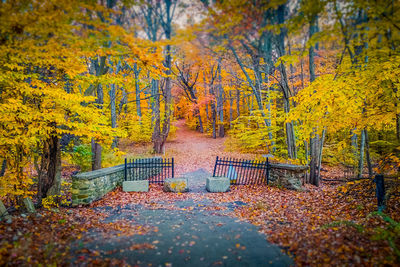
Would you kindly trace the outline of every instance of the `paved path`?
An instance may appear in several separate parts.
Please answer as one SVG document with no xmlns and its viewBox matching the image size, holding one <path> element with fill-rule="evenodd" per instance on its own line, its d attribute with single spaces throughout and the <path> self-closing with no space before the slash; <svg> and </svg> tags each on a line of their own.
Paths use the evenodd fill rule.
<svg viewBox="0 0 400 267">
<path fill-rule="evenodd" d="M 95 232 L 87 233 L 91 238 L 91 242 L 78 243 L 72 246 L 78 250 L 84 248 L 99 251 L 102 257 L 109 257 L 123 259 L 130 265 L 147 266 L 288 266 L 293 265 L 293 261 L 276 246 L 267 242 L 265 236 L 259 233 L 256 226 L 225 215 L 233 211 L 236 207 L 247 204 L 241 202 L 219 203 L 218 206 L 210 200 L 190 200 L 178 201 L 171 203 L 162 203 L 161 208 L 149 209 L 139 205 L 128 205 L 114 209 L 107 207 L 95 208 L 100 211 L 105 210 L 110 215 L 103 221 L 107 223 L 123 219 L 132 220 L 133 224 L 156 226 L 158 231 L 151 231 L 143 235 L 135 235 L 130 237 L 113 235 L 106 240 L 101 234 Z M 189 185 L 192 192 L 205 193 L 205 180 L 208 174 L 203 168 L 185 175 L 189 177 Z M 155 245 L 153 249 L 142 249 L 128 250 L 132 245 L 144 243 Z"/>
<path fill-rule="evenodd" d="M 206 178 L 212 175 L 204 169 L 201 168 L 201 169 L 182 175 L 188 178 L 188 186 L 190 190 L 190 192 L 201 193 L 207 193 L 206 188 Z"/>
</svg>

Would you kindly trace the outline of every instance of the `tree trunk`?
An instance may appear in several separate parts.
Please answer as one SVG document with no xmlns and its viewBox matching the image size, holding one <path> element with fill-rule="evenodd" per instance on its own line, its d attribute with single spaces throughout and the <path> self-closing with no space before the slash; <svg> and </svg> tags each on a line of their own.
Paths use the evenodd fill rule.
<svg viewBox="0 0 400 267">
<path fill-rule="evenodd" d="M 360 148 L 360 153 L 358 167 L 358 173 L 357 171 L 358 178 L 361 178 L 363 173 L 364 159 L 365 140 L 365 132 L 364 129 L 361 133 Z"/>
<path fill-rule="evenodd" d="M 170 123 L 172 115 L 172 108 L 171 77 L 170 79 L 171 71 L 172 60 L 171 53 L 171 45 L 167 44 L 165 50 L 165 58 L 164 65 L 166 69 L 166 75 L 163 93 L 165 103 L 164 108 L 164 119 L 162 128 L 162 132 L 154 144 L 154 149 L 156 153 L 163 153 L 165 149 L 165 144 L 169 134 L 170 128 Z M 171 39 L 172 27 L 172 17 L 174 13 L 176 2 L 173 3 L 171 0 L 164 0 L 165 7 L 165 11 L 158 15 L 165 16 L 160 18 L 162 22 L 161 25 L 163 28 L 166 39 L 169 40 Z"/>
<path fill-rule="evenodd" d="M 319 147 L 318 164 L 318 175 L 317 179 L 320 179 L 320 172 L 322 163 L 323 147 L 326 133 L 326 129 L 323 129 L 322 136 L 320 140 Z"/>
<path fill-rule="evenodd" d="M 56 163 L 56 169 L 53 186 L 51 186 L 47 193 L 47 195 L 60 195 L 61 191 L 61 173 L 62 169 L 61 160 L 61 149 L 59 144 L 59 149 L 57 150 Z M 57 142 L 60 143 L 60 141 Z"/>
<path fill-rule="evenodd" d="M 217 114 L 215 102 L 213 99 L 211 102 L 211 109 L 212 125 L 212 136 L 215 140 L 216 138 L 216 120 Z"/>
<path fill-rule="evenodd" d="M 125 114 L 127 113 L 127 96 L 128 98 L 126 90 L 125 91 L 124 87 L 119 88 L 121 89 L 122 93 L 122 97 L 119 104 L 118 114 L 122 114 L 121 113 L 123 109 Z"/>
<path fill-rule="evenodd" d="M 202 120 L 199 108 L 197 106 L 194 111 L 194 117 L 197 117 L 198 121 L 198 128 L 197 130 L 201 133 L 205 132 L 204 131 Z"/>
<path fill-rule="evenodd" d="M 38 176 L 38 190 L 37 194 L 39 203 L 41 206 L 41 199 L 45 198 L 51 194 L 60 194 L 61 174 L 61 162 L 60 143 L 57 136 L 54 132 L 53 135 L 44 141 L 42 151 L 40 170 Z"/>
<path fill-rule="evenodd" d="M 400 141 L 400 114 L 396 114 L 396 133 L 397 141 Z"/>
<path fill-rule="evenodd" d="M 92 170 L 94 170 L 101 169 L 102 163 L 102 158 L 101 152 L 102 154 L 102 148 L 100 144 L 96 142 L 96 141 L 93 137 L 91 142 L 92 146 Z M 98 106 L 101 110 L 103 103 L 103 92 L 102 85 L 100 84 L 98 84 L 97 89 L 97 96 L 96 103 L 100 105 Z"/>
<path fill-rule="evenodd" d="M 0 177 L 4 176 L 6 170 L 7 164 L 7 160 L 5 159 L 3 159 L 0 172 Z"/>
<path fill-rule="evenodd" d="M 315 69 L 314 56 L 315 58 L 314 46 L 310 46 L 309 51 L 309 67 L 310 79 L 310 83 L 312 83 L 315 79 L 316 78 L 315 73 Z M 317 25 L 317 17 L 315 16 L 314 15 L 311 19 L 309 27 L 309 37 L 311 40 L 312 36 L 316 33 Z"/>
<path fill-rule="evenodd" d="M 370 178 L 372 178 L 373 174 L 373 171 L 371 162 L 370 157 L 370 153 L 369 140 L 368 133 L 366 129 L 364 129 L 365 135 L 365 139 L 366 153 L 366 157 L 368 169 L 368 173 Z"/>
<path fill-rule="evenodd" d="M 316 186 L 319 186 L 318 167 L 318 163 L 319 143 L 319 137 L 317 134 L 315 137 L 311 138 L 310 145 L 310 157 L 311 155 L 310 162 L 310 183 Z"/>
<path fill-rule="evenodd" d="M 94 138 L 93 137 L 91 141 L 92 151 L 92 170 L 97 170 L 102 168 L 102 163 L 101 159 L 102 149 L 101 145 L 96 142 Z"/>
<path fill-rule="evenodd" d="M 279 64 L 279 69 L 281 76 L 281 87 L 283 92 L 284 100 L 284 110 L 287 115 L 290 111 L 290 98 L 291 94 L 290 89 L 288 84 L 288 80 L 286 70 L 284 64 Z M 294 131 L 293 122 L 285 122 L 286 134 L 287 145 L 288 151 L 288 157 L 293 159 L 297 158 L 297 153 L 295 139 L 295 135 Z M 282 28 L 277 38 L 278 52 L 278 56 L 281 57 L 286 54 L 285 49 L 285 44 L 286 28 Z M 277 12 L 278 24 L 282 25 L 285 21 L 284 17 L 286 6 L 285 4 L 278 6 Z"/>
<path fill-rule="evenodd" d="M 255 68 L 254 73 L 256 77 L 256 82 L 254 83 L 252 79 L 251 79 L 242 62 L 238 56 L 236 52 L 235 48 L 230 45 L 228 47 L 232 52 L 237 62 L 246 78 L 247 81 L 249 85 L 252 89 L 253 93 L 256 98 L 257 104 L 263 118 L 264 118 L 264 122 L 267 127 L 271 127 L 271 123 L 270 120 L 266 117 L 263 106 L 261 96 L 261 87 L 259 73 L 258 68 L 257 70 L 258 62 L 256 65 L 256 59 L 253 59 L 253 64 Z M 272 133 L 269 137 L 272 144 L 273 142 L 272 137 Z"/>
<path fill-rule="evenodd" d="M 293 122 L 287 122 L 285 123 L 286 135 L 286 140 L 288 152 L 288 157 L 292 159 L 296 159 L 297 157 L 297 153 L 295 140 L 294 127 Z M 289 99 L 284 98 L 284 110 L 286 114 L 288 114 L 290 110 L 289 109 L 289 104 L 290 106 Z"/>
<path fill-rule="evenodd" d="M 139 76 L 139 74 L 140 70 L 138 68 L 136 62 L 134 65 L 135 84 L 135 90 L 136 102 L 136 110 L 137 116 L 138 116 L 140 121 L 141 121 L 142 115 L 141 109 L 140 94 Z"/>
<path fill-rule="evenodd" d="M 115 84 L 111 84 L 110 87 L 109 96 L 110 94 L 110 99 L 111 119 L 111 127 L 113 128 L 117 128 L 117 119 L 116 100 L 116 86 Z M 115 70 L 113 70 L 116 75 L 120 72 L 121 64 L 121 63 L 122 62 L 118 61 L 115 67 Z M 118 144 L 118 137 L 114 135 L 112 145 L 112 149 L 116 148 Z"/>
<path fill-rule="evenodd" d="M 358 157 L 358 139 L 357 134 L 354 133 L 354 130 L 352 130 L 351 133 L 351 144 L 353 159 L 353 163 L 354 173 L 358 172 L 357 171 L 356 164 Z"/>
<path fill-rule="evenodd" d="M 219 123 L 218 136 L 220 137 L 224 137 L 224 111 L 223 107 L 224 103 L 223 96 L 224 93 L 222 85 L 221 68 L 221 63 L 219 58 L 218 65 L 218 82 L 217 89 L 218 87 L 217 100 L 217 110 L 219 119 Z"/>
<path fill-rule="evenodd" d="M 164 119 L 161 138 L 161 149 L 157 152 L 159 153 L 163 153 L 165 149 L 164 147 L 169 134 L 170 128 L 170 122 L 172 115 L 172 103 L 171 82 L 171 78 L 168 76 L 165 81 L 164 94 L 165 103 L 164 108 Z M 171 74 L 171 49 L 170 45 L 167 45 L 166 65 L 165 65 L 167 69 L 166 74 L 169 75 Z"/>
<path fill-rule="evenodd" d="M 102 153 L 101 145 L 96 142 L 96 140 L 92 139 L 92 170 L 96 170 L 101 168 L 101 151 Z M 107 71 L 106 64 L 106 58 L 105 56 L 101 56 L 99 61 L 97 59 L 91 61 L 94 65 L 95 69 L 95 75 L 98 76 L 104 75 Z M 102 109 L 102 104 L 103 106 L 104 100 L 103 89 L 101 84 L 97 84 L 97 94 L 96 103 L 99 109 Z"/>
<path fill-rule="evenodd" d="M 109 91 L 110 96 L 110 100 L 111 118 L 111 126 L 112 128 L 116 128 L 117 126 L 117 121 L 116 102 L 116 86 L 115 84 L 111 84 L 110 87 L 110 93 Z M 117 147 L 118 141 L 117 136 L 113 137 L 112 148 L 113 149 Z"/>
<path fill-rule="evenodd" d="M 314 185 L 318 186 L 319 182 L 319 161 L 320 163 L 319 151 L 313 150 L 318 148 L 321 149 L 323 148 L 316 145 L 316 144 L 320 143 L 319 136 L 317 135 L 313 136 L 317 129 L 314 129 L 311 135 L 310 148 L 310 182 Z M 315 66 L 314 59 L 315 55 L 314 50 L 314 46 L 310 46 L 309 51 L 309 64 L 310 84 L 315 80 Z M 317 19 L 315 15 L 311 19 L 309 26 L 309 38 L 310 40 L 316 31 Z M 318 185 L 317 182 L 315 182 L 318 181 Z"/>
<path fill-rule="evenodd" d="M 232 127 L 233 115 L 233 100 L 232 91 L 229 91 L 229 129 L 233 128 Z"/>
<path fill-rule="evenodd" d="M 205 105 L 206 119 L 206 128 L 207 126 L 206 130 L 208 131 L 209 127 L 209 125 L 208 127 L 210 119 L 209 116 L 209 107 L 208 109 L 209 104 L 208 103 Z"/>
<path fill-rule="evenodd" d="M 236 104 L 237 118 L 239 117 L 241 113 L 240 110 L 240 92 L 238 88 L 236 91 Z"/>
<path fill-rule="evenodd" d="M 268 111 L 267 123 L 268 121 L 267 128 L 268 132 L 269 140 L 271 140 L 271 146 L 267 146 L 268 150 L 268 152 L 269 154 L 272 150 L 272 154 L 276 152 L 275 140 L 273 139 L 273 135 L 271 127 L 271 105 L 270 92 L 270 88 L 268 85 L 266 95 L 266 100 L 265 107 Z M 265 77 L 265 83 L 268 84 L 268 78 L 266 74 Z"/>
<path fill-rule="evenodd" d="M 152 88 L 151 93 L 153 98 L 152 107 L 152 116 L 153 132 L 152 137 L 153 145 L 153 149 L 155 153 L 162 153 L 162 147 L 161 128 L 160 107 L 159 86 L 159 84 L 157 80 L 152 80 Z"/>
</svg>

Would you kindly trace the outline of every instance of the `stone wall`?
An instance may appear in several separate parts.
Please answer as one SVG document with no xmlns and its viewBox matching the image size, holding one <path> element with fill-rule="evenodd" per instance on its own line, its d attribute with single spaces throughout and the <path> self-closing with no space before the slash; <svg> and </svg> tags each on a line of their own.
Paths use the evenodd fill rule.
<svg viewBox="0 0 400 267">
<path fill-rule="evenodd" d="M 98 170 L 82 173 L 72 176 L 72 205 L 75 206 L 83 204 L 88 204 L 94 201 L 99 199 L 109 192 L 113 190 L 116 186 L 121 185 L 124 180 L 124 165 L 119 165 L 113 167 L 100 169 Z"/>
<path fill-rule="evenodd" d="M 302 190 L 302 185 L 304 182 L 307 174 L 308 166 L 297 165 L 287 164 L 271 163 L 270 166 L 269 179 L 270 185 L 281 186 L 288 189 L 295 190 Z"/>
</svg>

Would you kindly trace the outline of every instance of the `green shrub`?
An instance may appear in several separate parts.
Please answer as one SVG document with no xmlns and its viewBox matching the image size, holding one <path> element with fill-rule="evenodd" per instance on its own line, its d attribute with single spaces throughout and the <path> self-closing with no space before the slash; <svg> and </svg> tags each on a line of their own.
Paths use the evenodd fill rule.
<svg viewBox="0 0 400 267">
<path fill-rule="evenodd" d="M 74 146 L 71 153 L 70 154 L 70 159 L 72 164 L 77 165 L 80 167 L 80 171 L 83 172 L 89 171 L 91 169 L 92 157 L 91 146 L 86 144 L 82 144 L 80 145 Z"/>
</svg>

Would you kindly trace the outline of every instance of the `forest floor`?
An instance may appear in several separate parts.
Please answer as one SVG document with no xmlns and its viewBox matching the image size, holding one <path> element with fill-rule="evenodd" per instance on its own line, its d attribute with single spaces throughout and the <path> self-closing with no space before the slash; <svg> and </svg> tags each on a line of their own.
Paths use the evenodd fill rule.
<svg viewBox="0 0 400 267">
<path fill-rule="evenodd" d="M 205 177 L 211 172 L 217 155 L 249 159 L 253 156 L 224 151 L 224 139 L 213 139 L 187 129 L 183 122 L 179 121 L 175 140 L 168 142 L 165 156 L 176 158 L 177 176 L 187 173 L 196 181 L 195 186 L 198 190 L 180 194 L 164 193 L 160 185 L 151 185 L 149 193 L 125 193 L 119 188 L 88 206 L 73 208 L 61 207 L 51 211 L 41 209 L 36 214 L 14 217 L 12 224 L 0 223 L 0 265 L 28 265 L 47 264 L 89 266 L 127 266 L 131 265 L 146 266 L 180 266 L 184 265 L 199 266 L 251 266 L 274 265 L 278 266 L 294 264 L 300 266 L 329 265 L 363 266 L 400 265 L 400 203 L 398 194 L 387 200 L 385 214 L 376 213 L 375 185 L 369 180 L 345 183 L 323 183 L 319 188 L 305 184 L 302 193 L 265 185 L 249 186 L 232 186 L 229 193 L 208 193 L 204 191 Z M 134 146 L 130 153 L 148 154 L 149 146 Z"/>
</svg>

